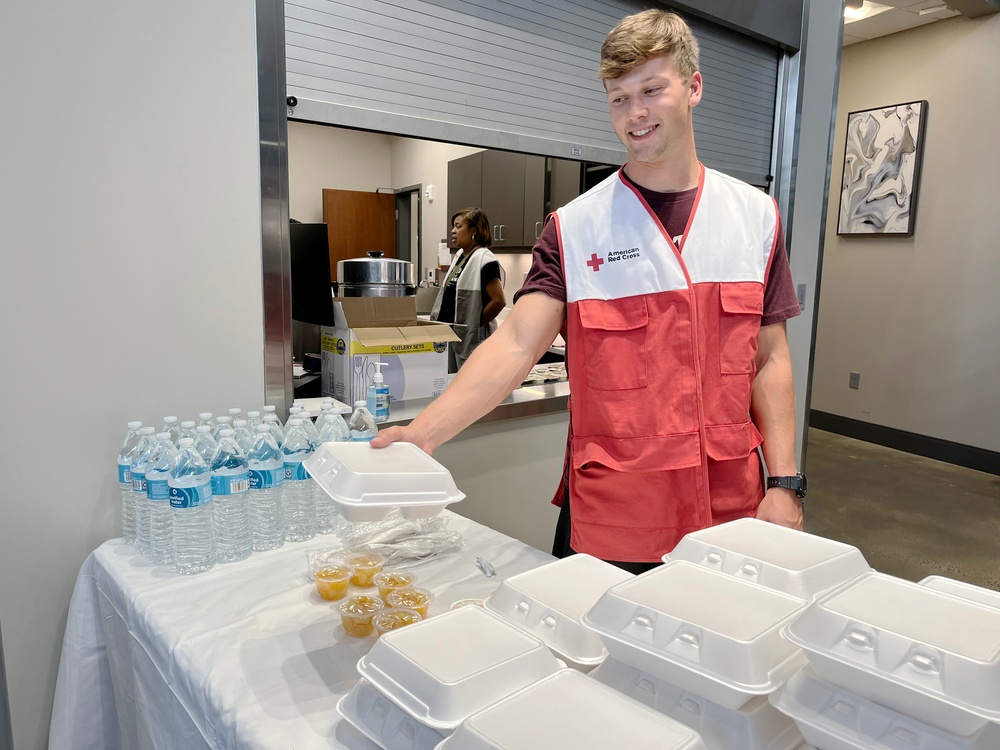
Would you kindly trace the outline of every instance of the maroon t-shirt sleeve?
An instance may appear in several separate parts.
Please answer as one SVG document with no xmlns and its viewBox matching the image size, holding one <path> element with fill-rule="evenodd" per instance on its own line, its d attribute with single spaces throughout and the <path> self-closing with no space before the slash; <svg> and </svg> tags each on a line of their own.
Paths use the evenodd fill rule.
<svg viewBox="0 0 1000 750">
<path fill-rule="evenodd" d="M 801 309 L 798 303 L 785 246 L 783 230 L 779 219 L 775 246 L 765 284 L 764 303 L 761 325 L 764 326 L 782 322 L 801 314 Z"/>
<path fill-rule="evenodd" d="M 514 297 L 515 303 L 524 294 L 541 292 L 558 301 L 566 303 L 566 289 L 561 267 L 561 257 L 555 221 L 551 214 L 547 219 L 539 238 L 536 242 L 532 252 L 532 262 L 524 282 Z"/>
</svg>

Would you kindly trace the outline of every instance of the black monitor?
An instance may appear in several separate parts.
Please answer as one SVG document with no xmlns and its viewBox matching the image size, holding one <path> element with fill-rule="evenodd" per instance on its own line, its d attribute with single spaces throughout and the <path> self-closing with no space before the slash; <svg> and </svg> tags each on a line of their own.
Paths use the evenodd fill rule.
<svg viewBox="0 0 1000 750">
<path fill-rule="evenodd" d="M 292 221 L 290 227 L 292 318 L 298 321 L 320 325 L 332 326 L 334 322 L 332 295 L 332 284 L 327 227 L 326 223 L 300 223 Z"/>
</svg>

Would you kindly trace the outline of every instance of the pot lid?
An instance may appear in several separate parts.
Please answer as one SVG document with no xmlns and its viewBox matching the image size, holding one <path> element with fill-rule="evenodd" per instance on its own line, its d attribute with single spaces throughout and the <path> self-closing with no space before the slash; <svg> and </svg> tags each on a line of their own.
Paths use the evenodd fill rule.
<svg viewBox="0 0 1000 750">
<path fill-rule="evenodd" d="M 338 284 L 358 285 L 375 284 L 383 284 L 415 285 L 415 272 L 412 262 L 393 258 L 384 258 L 382 251 L 369 251 L 366 257 L 346 259 L 337 262 L 337 278 Z"/>
</svg>

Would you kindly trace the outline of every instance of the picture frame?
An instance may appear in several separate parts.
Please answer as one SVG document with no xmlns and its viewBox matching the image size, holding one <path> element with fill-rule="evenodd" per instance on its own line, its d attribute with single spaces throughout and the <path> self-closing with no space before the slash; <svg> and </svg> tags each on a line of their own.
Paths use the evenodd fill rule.
<svg viewBox="0 0 1000 750">
<path fill-rule="evenodd" d="M 925 99 L 850 112 L 847 119 L 837 232 L 838 236 L 871 235 L 911 237 L 914 231 L 928 104 Z"/>
</svg>

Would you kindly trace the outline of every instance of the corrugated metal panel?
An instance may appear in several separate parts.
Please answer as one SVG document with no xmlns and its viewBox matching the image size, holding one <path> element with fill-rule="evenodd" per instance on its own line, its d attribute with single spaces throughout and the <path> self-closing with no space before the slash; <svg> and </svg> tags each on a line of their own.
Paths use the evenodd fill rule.
<svg viewBox="0 0 1000 750">
<path fill-rule="evenodd" d="M 338 114 L 328 122 L 351 126 L 353 109 L 360 127 L 374 113 L 439 122 L 450 133 L 457 126 L 551 142 L 550 154 L 566 156 L 573 146 L 623 152 L 609 122 L 604 91 L 596 77 L 600 46 L 607 32 L 622 17 L 643 7 L 640 3 L 621 0 L 285 0 L 286 71 L 288 92 L 301 100 L 331 105 Z M 769 173 L 778 61 L 778 49 L 692 17 L 688 19 L 701 44 L 705 95 L 694 113 L 699 155 L 703 162 L 760 185 Z"/>
</svg>

